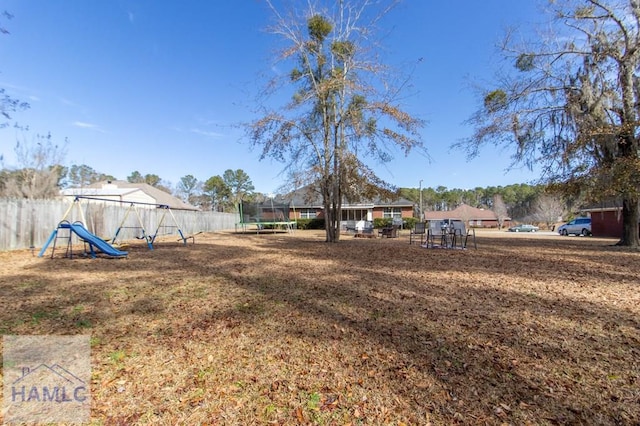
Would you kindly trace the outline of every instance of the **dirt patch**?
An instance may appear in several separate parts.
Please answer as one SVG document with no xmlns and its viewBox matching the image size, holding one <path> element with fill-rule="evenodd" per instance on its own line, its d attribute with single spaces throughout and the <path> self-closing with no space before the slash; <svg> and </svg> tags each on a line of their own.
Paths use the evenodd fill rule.
<svg viewBox="0 0 640 426">
<path fill-rule="evenodd" d="M 27 251 L 0 253 L 0 331 L 4 334 L 90 334 L 92 339 L 92 417 L 96 424 L 527 424 L 639 424 L 640 418 L 640 253 L 611 246 L 613 240 L 488 232 L 478 233 L 478 250 L 429 250 L 408 242 L 408 231 L 393 239 L 358 239 L 346 235 L 339 244 L 327 244 L 319 231 L 298 231 L 293 234 L 201 234 L 187 247 L 172 241 L 161 243 L 152 252 L 137 242 L 131 242 L 129 259 L 37 258 Z"/>
</svg>

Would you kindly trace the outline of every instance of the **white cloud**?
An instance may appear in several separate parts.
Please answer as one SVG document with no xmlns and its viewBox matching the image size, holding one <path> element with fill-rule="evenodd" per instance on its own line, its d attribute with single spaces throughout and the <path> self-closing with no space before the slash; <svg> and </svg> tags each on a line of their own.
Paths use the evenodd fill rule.
<svg viewBox="0 0 640 426">
<path fill-rule="evenodd" d="M 77 121 L 73 123 L 74 126 L 84 128 L 94 128 L 98 127 L 94 124 Z"/>
<path fill-rule="evenodd" d="M 189 132 L 205 136 L 212 138 L 219 138 L 224 136 L 223 134 L 215 132 L 202 130 L 197 128 L 193 128 L 189 130 L 191 131 Z"/>
<path fill-rule="evenodd" d="M 218 121 L 217 120 L 201 117 L 197 117 L 196 119 L 200 125 L 206 126 L 217 125 L 218 123 Z"/>
<path fill-rule="evenodd" d="M 134 12 L 129 11 L 128 13 L 127 11 L 128 17 L 128 21 L 129 19 L 130 23 L 134 23 L 135 19 L 135 17 L 133 13 Z"/>
<path fill-rule="evenodd" d="M 77 106 L 77 104 L 73 101 L 63 97 L 62 97 L 58 99 L 63 105 L 70 106 Z"/>
<path fill-rule="evenodd" d="M 73 126 L 81 128 L 94 130 L 105 134 L 104 130 L 97 125 L 92 123 L 88 123 L 80 121 L 76 121 L 72 123 Z"/>
</svg>

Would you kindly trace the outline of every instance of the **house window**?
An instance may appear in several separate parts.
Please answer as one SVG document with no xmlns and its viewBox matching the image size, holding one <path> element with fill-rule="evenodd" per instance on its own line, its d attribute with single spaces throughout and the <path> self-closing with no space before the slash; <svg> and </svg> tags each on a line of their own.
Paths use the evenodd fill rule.
<svg viewBox="0 0 640 426">
<path fill-rule="evenodd" d="M 354 221 L 365 220 L 367 219 L 368 211 L 365 209 L 342 209 L 341 221 Z"/>
<path fill-rule="evenodd" d="M 300 218 L 303 219 L 313 219 L 317 217 L 317 211 L 314 209 L 301 209 L 300 212 Z"/>
<path fill-rule="evenodd" d="M 401 208 L 389 207 L 385 208 L 384 209 L 383 214 L 383 218 L 400 219 L 402 218 L 402 212 Z"/>
</svg>

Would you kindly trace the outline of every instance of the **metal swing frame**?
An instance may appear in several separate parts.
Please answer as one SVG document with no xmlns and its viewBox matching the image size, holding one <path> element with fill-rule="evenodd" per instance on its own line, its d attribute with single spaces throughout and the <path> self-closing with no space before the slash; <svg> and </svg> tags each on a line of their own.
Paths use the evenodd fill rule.
<svg viewBox="0 0 640 426">
<path fill-rule="evenodd" d="M 123 218 L 112 239 L 110 244 L 115 244 L 119 234 L 122 229 L 127 229 L 136 228 L 138 227 L 129 227 L 123 226 L 132 210 L 136 216 L 141 229 L 142 233 L 141 237 L 135 237 L 139 239 L 144 239 L 149 249 L 153 250 L 153 239 L 147 235 L 146 230 L 136 206 L 137 203 L 131 202 Z"/>
<path fill-rule="evenodd" d="M 150 239 L 148 243 L 152 245 L 159 234 L 160 229 L 163 227 L 167 227 L 167 225 L 163 225 L 166 216 L 168 212 L 173 221 L 173 225 L 169 225 L 176 228 L 178 233 L 180 237 L 178 241 L 183 241 L 183 244 L 186 245 L 188 239 L 193 239 L 195 243 L 195 239 L 194 236 L 189 236 L 185 237 L 179 225 L 175 216 L 168 205 L 158 205 L 158 208 L 164 209 L 162 215 L 159 221 L 158 220 L 158 225 L 153 235 L 149 237 Z"/>
</svg>

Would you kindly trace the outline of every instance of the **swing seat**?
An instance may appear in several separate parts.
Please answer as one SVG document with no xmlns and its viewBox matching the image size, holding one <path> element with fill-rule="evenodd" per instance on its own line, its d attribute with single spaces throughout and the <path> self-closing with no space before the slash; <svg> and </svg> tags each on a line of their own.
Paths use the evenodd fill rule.
<svg viewBox="0 0 640 426">
<path fill-rule="evenodd" d="M 196 233 L 183 237 L 185 238 L 181 238 L 177 239 L 178 242 L 182 242 L 181 241 L 186 243 L 187 240 L 191 240 L 194 245 L 195 243 L 195 236 L 203 233 L 201 231 Z"/>
</svg>

